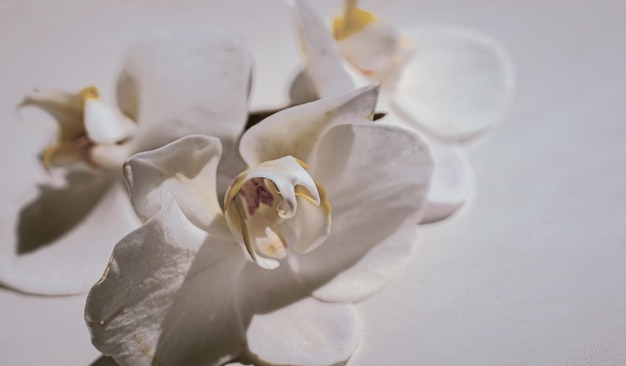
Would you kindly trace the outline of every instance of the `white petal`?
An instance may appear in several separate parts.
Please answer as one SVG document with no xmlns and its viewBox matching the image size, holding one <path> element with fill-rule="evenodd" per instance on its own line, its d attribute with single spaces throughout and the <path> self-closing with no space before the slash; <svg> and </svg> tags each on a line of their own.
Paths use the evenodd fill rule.
<svg viewBox="0 0 626 366">
<path fill-rule="evenodd" d="M 313 148 L 321 136 L 330 128 L 335 125 L 358 121 L 367 122 L 372 119 L 378 93 L 378 88 L 373 86 L 367 86 L 348 93 L 289 108 L 273 114 L 244 133 L 240 143 L 240 152 L 242 157 L 249 166 L 256 166 L 265 161 L 273 160 L 290 155 L 299 159 L 308 164 L 313 164 L 309 159 Z"/>
<path fill-rule="evenodd" d="M 307 63 L 307 69 L 314 87 L 320 97 L 328 97 L 347 92 L 355 88 L 351 78 L 344 68 L 343 58 L 331 33 L 322 20 L 320 15 L 305 0 L 291 0 L 290 3 L 293 17 L 296 22 Z"/>
<path fill-rule="evenodd" d="M 188 134 L 203 134 L 221 138 L 225 153 L 236 150 L 236 141 L 246 122 L 248 107 L 247 103 L 251 77 L 252 59 L 241 38 L 228 34 L 221 34 L 199 26 L 158 31 L 137 44 L 128 52 L 118 82 L 118 104 L 125 113 L 138 121 L 141 131 L 138 151 L 159 147 Z"/>
<path fill-rule="evenodd" d="M 432 139 L 426 139 L 434 164 L 433 174 L 425 206 L 424 215 L 420 223 L 424 224 L 436 222 L 445 219 L 462 207 L 469 198 L 474 189 L 474 179 L 471 168 L 464 149 L 456 144 L 443 142 Z M 385 123 L 410 129 L 416 129 L 405 121 L 399 118 L 396 114 L 388 113 L 376 123 Z M 379 102 L 385 100 L 381 98 Z"/>
<path fill-rule="evenodd" d="M 140 224 L 131 207 L 122 182 L 99 178 L 92 180 L 72 179 L 68 187 L 38 189 L 34 200 L 24 207 L 7 207 L 3 212 L 8 215 L 0 220 L 2 237 L 0 241 L 0 282 L 6 286 L 28 293 L 47 295 L 64 295 L 84 293 L 97 281 L 106 265 L 114 244 L 127 233 Z"/>
<path fill-rule="evenodd" d="M 365 75 L 374 79 L 384 82 L 389 71 L 401 60 L 400 37 L 396 29 L 386 22 L 380 21 L 374 21 L 365 26 L 364 28 L 348 37 L 338 41 L 339 48 L 344 56 L 351 64 Z"/>
<path fill-rule="evenodd" d="M 324 303 L 311 298 L 307 298 L 270 313 L 254 315 L 247 332 L 249 348 L 261 361 L 279 365 L 293 365 L 322 366 L 335 364 L 347 360 L 357 346 L 359 333 L 359 325 L 352 305 Z"/>
<path fill-rule="evenodd" d="M 83 121 L 84 99 L 82 93 L 70 93 L 62 91 L 50 90 L 42 90 L 36 89 L 27 94 L 17 108 L 22 108 L 32 106 L 42 109 L 55 119 L 59 126 L 58 141 L 72 141 L 85 133 L 85 129 Z"/>
<path fill-rule="evenodd" d="M 90 99 L 85 100 L 84 121 L 87 134 L 91 140 L 97 143 L 108 144 L 114 144 L 120 142 L 129 138 L 137 127 L 137 124 L 127 117 L 122 114 L 116 107 L 107 104 L 99 99 Z"/>
<path fill-rule="evenodd" d="M 415 43 L 415 52 L 405 65 L 394 92 L 391 105 L 405 118 L 423 128 L 437 137 L 458 140 L 468 139 L 477 136 L 502 119 L 511 101 L 514 87 L 514 74 L 512 65 L 506 53 L 500 45 L 483 34 L 461 28 L 449 27 L 405 28 L 401 33 Z"/>
<path fill-rule="evenodd" d="M 221 144 L 217 138 L 198 135 L 191 135 L 178 140 L 158 149 L 137 154 L 128 161 L 124 168 L 126 179 L 129 187 L 132 203 L 137 213 L 142 220 L 147 220 L 155 215 L 161 209 L 162 190 L 168 190 L 174 196 L 182 210 L 193 223 L 201 227 L 206 228 L 212 223 L 216 216 L 221 216 L 221 210 L 216 193 L 216 172 L 221 154 Z"/>
<path fill-rule="evenodd" d="M 442 220 L 450 216 L 463 206 L 470 197 L 474 188 L 474 181 L 472 171 L 464 149 L 455 145 L 437 143 L 431 140 L 428 144 L 433 158 L 434 166 L 433 176 L 427 198 L 425 211 L 421 223 L 423 224 L 430 223 Z"/>
<path fill-rule="evenodd" d="M 426 145 L 414 134 L 397 127 L 374 123 L 365 125 L 341 125 L 330 130 L 318 146 L 316 165 L 311 167 L 313 176 L 327 188 L 329 200 L 333 206 L 333 224 L 331 232 L 324 244 L 310 253 L 299 256 L 293 267 L 318 298 L 331 301 L 356 301 L 368 296 L 382 287 L 387 281 L 401 270 L 409 259 L 415 244 L 415 224 L 420 219 L 432 172 L 432 161 Z"/>
<path fill-rule="evenodd" d="M 93 344 L 102 352 L 113 357 L 121 366 L 162 364 L 167 365 L 218 365 L 232 359 L 241 352 L 244 339 L 238 312 L 233 310 L 236 305 L 236 282 L 244 260 L 240 250 L 234 242 L 207 233 L 191 224 L 177 207 L 172 198 L 164 194 L 165 205 L 162 211 L 142 227 L 129 235 L 118 244 L 103 277 L 92 289 L 87 299 L 86 320 L 91 332 Z"/>
</svg>

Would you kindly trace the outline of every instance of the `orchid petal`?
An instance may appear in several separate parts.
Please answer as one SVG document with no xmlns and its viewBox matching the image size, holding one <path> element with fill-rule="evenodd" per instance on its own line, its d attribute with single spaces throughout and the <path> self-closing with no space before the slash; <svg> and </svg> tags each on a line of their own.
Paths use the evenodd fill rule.
<svg viewBox="0 0 626 366">
<path fill-rule="evenodd" d="M 311 102 L 316 100 L 320 98 L 309 72 L 306 68 L 298 71 L 291 83 L 289 89 L 290 105 L 294 106 L 297 105 Z"/>
<path fill-rule="evenodd" d="M 172 194 L 191 222 L 198 226 L 207 228 L 217 215 L 221 215 L 221 210 L 216 193 L 216 172 L 221 154 L 221 144 L 217 138 L 198 135 L 190 135 L 157 149 L 137 154 L 130 158 L 124 168 L 126 178 L 130 191 L 131 201 L 139 217 L 144 221 L 150 219 L 162 208 L 162 191 L 167 190 Z"/>
<path fill-rule="evenodd" d="M 248 108 L 247 104 L 252 65 L 252 60 L 241 38 L 226 34 L 215 33 L 202 27 L 186 27 L 156 32 L 137 44 L 128 52 L 118 82 L 118 103 L 122 111 L 137 121 L 141 127 L 137 151 L 143 151 L 161 146 L 183 136 L 191 134 L 202 134 L 219 137 L 227 154 L 236 149 L 236 140 L 245 125 Z"/>
<path fill-rule="evenodd" d="M 405 64 L 392 96 L 391 105 L 402 117 L 425 129 L 436 137 L 455 140 L 465 140 L 479 135 L 502 118 L 511 101 L 514 87 L 514 76 L 512 64 L 503 48 L 493 40 L 480 33 L 460 28 L 448 27 L 405 28 L 401 33 L 415 43 L 415 53 Z"/>
<path fill-rule="evenodd" d="M 115 144 L 123 141 L 129 138 L 137 127 L 137 124 L 127 117 L 122 114 L 118 109 L 113 106 L 109 105 L 98 99 L 90 98 L 85 101 L 84 121 L 86 132 L 90 139 L 96 143 L 107 144 Z"/>
<path fill-rule="evenodd" d="M 68 141 L 64 141 L 50 146 L 44 149 L 40 155 L 41 162 L 45 168 L 68 166 L 82 161 L 83 157 L 83 153 L 81 147 L 81 141 L 72 142 Z"/>
<path fill-rule="evenodd" d="M 325 195 L 323 188 L 316 184 L 301 162 L 290 156 L 286 156 L 277 160 L 267 161 L 258 166 L 244 172 L 237 177 L 227 193 L 224 204 L 227 222 L 234 236 L 246 250 L 252 260 L 265 268 L 272 269 L 278 266 L 278 260 L 286 257 L 288 248 L 297 252 L 307 252 L 314 249 L 324 241 L 330 230 L 330 205 Z"/>
<path fill-rule="evenodd" d="M 325 303 L 311 298 L 307 298 L 270 313 L 254 315 L 247 331 L 248 344 L 250 351 L 258 357 L 262 364 L 287 365 L 330 365 L 345 361 L 349 358 L 357 345 L 359 333 L 359 325 L 352 305 Z"/>
<path fill-rule="evenodd" d="M 209 234 L 191 224 L 177 206 L 173 198 L 164 191 L 162 210 L 142 227 L 127 236 L 116 247 L 110 262 L 102 278 L 92 289 L 87 299 L 85 318 L 91 331 L 93 344 L 106 355 L 111 355 L 121 366 L 134 365 L 174 364 L 181 365 L 218 365 L 234 358 L 241 350 L 244 340 L 239 317 L 232 307 L 236 306 L 235 283 L 244 261 L 236 244 L 220 235 Z M 215 226 L 218 233 L 220 227 L 225 230 L 225 223 L 217 221 Z M 137 262 L 137 258 L 141 258 L 141 266 Z"/>
<path fill-rule="evenodd" d="M 100 175 L 92 178 L 78 177 L 72 175 L 67 186 L 55 188 L 48 187 L 38 188 L 38 196 L 25 207 L 19 207 L 15 204 L 5 205 L 4 215 L 0 222 L 2 237 L 0 241 L 0 283 L 23 292 L 44 295 L 68 295 L 85 293 L 99 278 L 115 243 L 124 235 L 139 225 L 121 181 L 111 181 L 112 177 Z M 92 228 L 100 226 L 108 227 L 106 231 L 99 231 L 95 237 Z M 69 208 L 67 202 L 73 202 Z"/>
<path fill-rule="evenodd" d="M 98 90 L 94 87 L 88 87 L 77 93 L 71 93 L 53 90 L 42 90 L 36 89 L 26 95 L 18 107 L 20 108 L 32 106 L 42 109 L 55 119 L 59 126 L 58 142 L 70 142 L 85 134 L 85 129 L 83 121 L 83 116 L 85 96 L 98 97 Z"/>
<path fill-rule="evenodd" d="M 351 78 L 343 66 L 343 58 L 329 30 L 324 24 L 320 15 L 306 1 L 298 0 L 292 0 L 290 2 L 293 17 L 296 22 L 307 64 L 307 69 L 315 90 L 320 97 L 328 97 L 344 93 L 354 89 L 354 85 Z"/>
<path fill-rule="evenodd" d="M 313 149 L 320 137 L 330 128 L 335 125 L 356 121 L 366 122 L 372 120 L 378 94 L 378 88 L 374 86 L 367 86 L 348 93 L 285 109 L 270 116 L 244 133 L 240 143 L 240 153 L 245 162 L 250 166 L 256 166 L 265 161 L 273 160 L 290 155 L 309 164 L 314 163 L 309 160 Z"/>
<path fill-rule="evenodd" d="M 445 219 L 450 216 L 463 206 L 470 196 L 474 188 L 473 174 L 464 149 L 454 145 L 437 143 L 431 140 L 428 144 L 433 158 L 434 168 L 430 189 L 428 193 L 424 216 L 420 223 L 424 224 L 436 222 Z"/>
<path fill-rule="evenodd" d="M 96 144 L 92 145 L 86 150 L 87 158 L 87 162 L 97 167 L 105 168 L 112 171 L 121 172 L 123 166 L 126 161 L 133 153 L 133 146 L 128 143 L 122 143 L 120 144 Z"/>
<path fill-rule="evenodd" d="M 414 248 L 416 235 L 415 225 L 420 219 L 432 172 L 432 162 L 427 146 L 414 134 L 398 127 L 376 124 L 355 124 L 333 127 L 323 138 L 317 148 L 317 164 L 312 167 L 312 175 L 328 189 L 328 197 L 333 206 L 333 229 L 324 244 L 310 253 L 298 256 L 292 265 L 295 271 L 316 297 L 323 300 L 345 302 L 361 300 L 379 289 L 406 265 Z"/>
<path fill-rule="evenodd" d="M 334 18 L 333 29 L 333 35 L 343 56 L 350 63 L 366 77 L 385 83 L 395 74 L 396 67 L 403 62 L 410 50 L 402 48 L 402 41 L 396 29 L 388 23 L 380 19 L 374 14 L 357 7 L 357 1 L 346 1 L 346 8 L 343 16 Z"/>
</svg>

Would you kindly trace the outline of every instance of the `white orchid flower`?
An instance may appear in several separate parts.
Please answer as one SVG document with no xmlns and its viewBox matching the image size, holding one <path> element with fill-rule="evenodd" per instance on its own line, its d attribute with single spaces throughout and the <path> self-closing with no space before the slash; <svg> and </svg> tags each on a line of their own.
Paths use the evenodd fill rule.
<svg viewBox="0 0 626 366">
<path fill-rule="evenodd" d="M 473 175 L 464 150 L 457 142 L 477 136 L 502 117 L 511 99 L 513 88 L 513 71 L 507 55 L 497 43 L 476 32 L 448 27 L 429 27 L 398 30 L 375 15 L 357 7 L 357 1 L 347 0 L 344 13 L 334 21 L 332 36 L 319 15 L 303 0 L 292 0 L 292 7 L 306 59 L 306 69 L 295 80 L 291 90 L 292 102 L 296 104 L 335 94 L 372 81 L 382 83 L 382 89 L 378 109 L 386 112 L 381 122 L 402 126 L 423 134 L 430 147 L 434 162 L 434 173 L 425 214 L 422 223 L 429 223 L 447 218 L 465 204 L 474 188 Z"/>
<path fill-rule="evenodd" d="M 216 170 L 222 151 L 218 138 L 191 135 L 158 149 L 137 154 L 128 161 L 125 170 L 133 206 L 146 223 L 118 243 L 102 279 L 93 287 L 87 299 L 86 318 L 94 345 L 106 355 L 112 356 L 120 365 L 219 365 L 232 361 L 262 365 L 333 365 L 347 361 L 357 344 L 358 326 L 351 303 L 373 294 L 406 265 L 415 246 L 416 229 L 433 168 L 429 152 L 416 134 L 402 128 L 371 122 L 379 88 L 368 87 L 279 111 L 243 133 L 238 150 L 249 167 L 234 178 L 220 206 L 216 189 Z"/>
<path fill-rule="evenodd" d="M 220 34 L 198 27 L 159 31 L 138 42 L 127 52 L 117 84 L 117 106 L 103 102 L 96 87 L 87 87 L 77 93 L 37 90 L 27 96 L 20 107 L 35 106 L 47 112 L 59 123 L 58 140 L 43 151 L 40 157 L 45 168 L 66 176 L 61 187 L 46 183 L 31 194 L 32 201 L 24 207 L 16 207 L 4 221 L 0 251 L 0 283 L 23 292 L 50 295 L 85 293 L 100 276 L 115 242 L 141 224 L 132 210 L 121 174 L 124 161 L 134 153 L 158 147 L 190 133 L 200 133 L 219 137 L 232 162 L 220 166 L 220 188 L 223 192 L 234 175 L 226 169 L 237 168 L 236 142 L 247 120 L 247 101 L 252 63 L 252 59 L 240 38 Z"/>
</svg>

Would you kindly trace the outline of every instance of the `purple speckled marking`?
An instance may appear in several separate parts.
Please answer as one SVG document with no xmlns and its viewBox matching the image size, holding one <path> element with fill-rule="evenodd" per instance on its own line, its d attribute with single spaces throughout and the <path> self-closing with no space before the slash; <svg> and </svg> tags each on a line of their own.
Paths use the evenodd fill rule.
<svg viewBox="0 0 626 366">
<path fill-rule="evenodd" d="M 245 198 L 247 205 L 248 214 L 253 215 L 259 208 L 261 203 L 272 207 L 274 198 L 266 186 L 263 178 L 252 178 L 242 186 L 238 194 Z"/>
</svg>

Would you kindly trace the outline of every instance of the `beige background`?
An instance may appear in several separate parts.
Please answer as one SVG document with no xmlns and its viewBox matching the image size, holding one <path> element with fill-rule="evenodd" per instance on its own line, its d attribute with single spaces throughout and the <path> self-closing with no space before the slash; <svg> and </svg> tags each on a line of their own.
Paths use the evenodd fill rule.
<svg viewBox="0 0 626 366">
<path fill-rule="evenodd" d="M 584 1 L 494 0 L 369 1 L 378 11 L 399 25 L 454 24 L 486 31 L 505 45 L 517 66 L 518 94 L 509 118 L 489 136 L 468 148 L 477 180 L 477 192 L 470 205 L 447 223 L 424 228 L 417 255 L 405 273 L 379 294 L 359 305 L 363 322 L 363 337 L 350 365 L 626 365 L 626 118 L 626 4 L 619 0 Z M 108 98 L 125 47 L 152 27 L 186 23 L 206 23 L 245 35 L 257 60 L 253 107 L 280 105 L 286 101 L 286 87 L 299 60 L 291 23 L 281 0 L 168 1 L 157 0 L 23 1 L 0 0 L 0 164 L 1 208 L 19 202 L 25 186 L 41 175 L 33 155 L 44 143 L 53 126 L 19 123 L 13 108 L 25 91 L 35 86 L 74 89 L 89 83 L 101 84 Z M 0 364 L 5 365 L 88 365 L 98 357 L 82 319 L 84 297 L 36 298 L 0 289 Z M 321 12 L 329 13 L 339 1 L 316 1 Z"/>
</svg>

